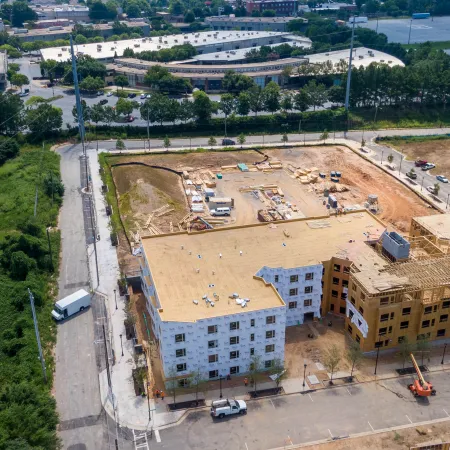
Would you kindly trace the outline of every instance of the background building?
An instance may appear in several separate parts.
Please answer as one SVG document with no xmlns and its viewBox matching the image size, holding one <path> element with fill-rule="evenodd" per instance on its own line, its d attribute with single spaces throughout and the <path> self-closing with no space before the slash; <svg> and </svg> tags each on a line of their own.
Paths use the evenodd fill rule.
<svg viewBox="0 0 450 450">
<path fill-rule="evenodd" d="M 8 61 L 7 54 L 6 50 L 2 50 L 1 52 L 0 50 L 0 91 L 5 91 L 7 87 L 7 81 Z"/>
<path fill-rule="evenodd" d="M 231 16 L 214 16 L 205 18 L 205 23 L 211 26 L 215 30 L 232 30 L 263 31 L 271 31 L 286 32 L 288 23 L 296 17 L 235 17 Z M 300 18 L 299 20 L 303 20 L 306 26 L 309 20 Z"/>
<path fill-rule="evenodd" d="M 70 6 L 66 4 L 61 5 L 53 7 L 31 7 L 35 12 L 40 20 L 57 19 L 66 19 L 70 20 L 74 22 L 87 22 L 90 20 L 89 15 L 89 8 L 84 6 Z"/>
<path fill-rule="evenodd" d="M 267 10 L 274 10 L 277 16 L 296 16 L 298 11 L 298 0 L 254 0 L 252 1 L 247 1 L 246 4 L 247 13 L 250 15 L 255 10 L 261 13 Z"/>
</svg>

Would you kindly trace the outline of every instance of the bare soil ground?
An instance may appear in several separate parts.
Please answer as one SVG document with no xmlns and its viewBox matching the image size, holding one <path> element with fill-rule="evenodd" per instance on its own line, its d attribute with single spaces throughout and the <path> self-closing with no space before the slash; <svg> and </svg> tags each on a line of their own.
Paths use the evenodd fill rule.
<svg viewBox="0 0 450 450">
<path fill-rule="evenodd" d="M 412 142 L 397 140 L 388 141 L 387 143 L 391 146 L 399 150 L 405 154 L 408 160 L 422 159 L 436 164 L 436 168 L 431 172 L 434 174 L 442 174 L 450 178 L 450 139 L 446 139 L 444 140 L 433 140 Z"/>
<path fill-rule="evenodd" d="M 316 450 L 408 450 L 412 447 L 420 445 L 431 444 L 436 444 L 450 441 L 450 431 L 449 422 L 445 422 L 421 427 L 412 427 L 405 429 L 383 433 L 357 438 L 343 440 L 307 447 Z"/>
</svg>

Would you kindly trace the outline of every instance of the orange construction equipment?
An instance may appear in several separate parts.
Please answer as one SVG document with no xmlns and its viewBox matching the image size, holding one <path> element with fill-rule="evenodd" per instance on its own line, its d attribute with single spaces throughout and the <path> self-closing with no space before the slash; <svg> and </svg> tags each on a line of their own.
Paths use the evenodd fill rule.
<svg viewBox="0 0 450 450">
<path fill-rule="evenodd" d="M 411 390 L 415 397 L 416 396 L 425 397 L 432 396 L 436 395 L 436 390 L 433 389 L 433 385 L 425 380 L 419 367 L 415 359 L 413 354 L 411 352 L 410 357 L 417 374 L 418 378 L 417 380 L 414 380 L 414 383 L 408 385 L 408 389 Z"/>
</svg>

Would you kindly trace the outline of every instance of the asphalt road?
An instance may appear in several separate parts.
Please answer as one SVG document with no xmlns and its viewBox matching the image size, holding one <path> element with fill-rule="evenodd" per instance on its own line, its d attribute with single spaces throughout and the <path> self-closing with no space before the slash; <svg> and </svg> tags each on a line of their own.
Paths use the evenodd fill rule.
<svg viewBox="0 0 450 450">
<path fill-rule="evenodd" d="M 153 442 L 153 449 L 182 449 L 186 450 L 203 449 L 226 450 L 230 449 L 243 450 L 261 450 L 345 436 L 352 434 L 417 423 L 431 420 L 449 418 L 450 384 L 450 373 L 443 372 L 427 377 L 434 385 L 438 392 L 437 397 L 416 399 L 410 394 L 406 387 L 411 381 L 412 377 L 322 390 L 304 395 L 298 394 L 248 402 L 248 414 L 244 416 L 232 416 L 219 420 L 213 420 L 207 410 L 189 414 L 181 424 L 175 427 L 159 431 L 160 442 Z"/>
</svg>

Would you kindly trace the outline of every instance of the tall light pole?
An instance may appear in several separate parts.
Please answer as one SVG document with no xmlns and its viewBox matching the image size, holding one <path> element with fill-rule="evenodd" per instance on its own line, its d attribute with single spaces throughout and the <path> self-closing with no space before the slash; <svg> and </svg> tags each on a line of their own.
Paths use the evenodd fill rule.
<svg viewBox="0 0 450 450">
<path fill-rule="evenodd" d="M 408 41 L 408 45 L 410 44 L 410 40 L 411 36 L 412 25 L 413 19 L 411 19 L 410 22 L 409 32 Z"/>
<path fill-rule="evenodd" d="M 303 384 L 303 388 L 305 388 L 306 380 L 305 382 L 306 376 L 306 371 L 307 365 L 305 362 L 304 367 L 304 373 Z"/>
<path fill-rule="evenodd" d="M 402 155 L 399 168 L 399 176 L 401 172 L 401 168 L 403 159 L 404 156 Z"/>
<path fill-rule="evenodd" d="M 384 151 L 383 149 L 381 155 L 381 160 L 380 164 L 382 165 L 383 161 L 383 157 Z"/>
<path fill-rule="evenodd" d="M 220 393 L 219 397 L 221 400 L 223 396 L 222 393 L 222 379 L 225 379 L 221 376 L 219 377 L 220 389 Z"/>
<path fill-rule="evenodd" d="M 121 346 L 121 354 L 123 358 L 124 355 L 123 349 L 122 334 L 120 334 Z"/>
<path fill-rule="evenodd" d="M 116 294 L 116 289 L 114 289 L 114 295 L 116 310 L 118 309 Z"/>
<path fill-rule="evenodd" d="M 446 209 L 448 208 L 449 203 L 450 193 L 449 193 L 447 198 Z"/>
<path fill-rule="evenodd" d="M 444 362 L 445 355 L 447 344 L 445 344 L 444 347 L 442 358 L 441 363 L 443 366 Z"/>
<path fill-rule="evenodd" d="M 378 344 L 377 351 L 376 360 L 374 374 L 375 376 L 377 373 L 377 368 L 379 356 L 379 352 L 381 345 L 380 345 L 382 341 L 381 340 L 381 336 L 379 333 L 378 338 Z"/>
<path fill-rule="evenodd" d="M 350 92 L 351 80 L 352 64 L 353 52 L 354 38 L 355 22 L 356 18 L 357 17 L 353 16 L 353 23 L 352 28 L 351 43 L 350 50 L 349 63 L 347 77 L 346 93 L 345 98 L 345 109 L 348 113 L 349 105 Z"/>
</svg>

